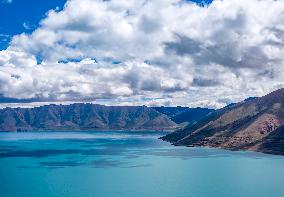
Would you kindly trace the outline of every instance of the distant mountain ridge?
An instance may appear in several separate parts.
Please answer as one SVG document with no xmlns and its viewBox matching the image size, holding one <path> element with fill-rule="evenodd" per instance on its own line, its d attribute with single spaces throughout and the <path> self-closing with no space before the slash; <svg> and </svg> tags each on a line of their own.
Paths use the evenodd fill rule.
<svg viewBox="0 0 284 197">
<path fill-rule="evenodd" d="M 152 108 L 161 113 L 166 115 L 171 118 L 175 117 L 177 115 L 187 111 L 191 108 L 187 107 L 183 107 L 181 106 L 173 107 L 169 107 L 161 106 L 159 107 L 152 107 Z"/>
<path fill-rule="evenodd" d="M 156 130 L 173 129 L 177 127 L 177 125 L 165 115 L 149 107 L 143 106 L 127 106 L 123 107 L 117 106 L 106 106 L 94 104 L 87 104 L 77 103 L 79 104 L 63 105 L 48 105 L 32 108 L 6 108 L 0 110 L 0 131 L 22 131 L 45 130 L 86 130 L 101 129 L 106 130 L 110 129 L 117 130 Z"/>
<path fill-rule="evenodd" d="M 196 107 L 198 108 L 180 107 L 182 106 L 174 107 L 165 107 L 161 106 L 163 107 L 152 107 L 156 110 L 170 117 L 171 120 L 178 124 L 185 123 L 186 123 L 189 125 L 190 125 L 194 124 L 207 115 L 212 112 L 216 110 L 213 109 L 205 108 Z"/>
<path fill-rule="evenodd" d="M 161 139 L 171 142 L 176 145 L 193 146 L 202 146 L 217 147 L 234 150 L 250 150 L 268 153 L 279 154 L 284 155 L 284 89 L 280 89 L 263 97 L 255 98 L 249 98 L 242 102 L 230 105 L 224 108 L 215 111 L 202 118 L 200 121 L 183 129 L 170 134 Z"/>
</svg>

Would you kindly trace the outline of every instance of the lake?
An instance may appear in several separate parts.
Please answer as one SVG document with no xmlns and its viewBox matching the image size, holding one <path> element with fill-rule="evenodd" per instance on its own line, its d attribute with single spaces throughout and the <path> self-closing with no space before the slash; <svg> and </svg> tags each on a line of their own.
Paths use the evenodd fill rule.
<svg viewBox="0 0 284 197">
<path fill-rule="evenodd" d="M 158 139 L 163 133 L 143 132 L 57 132 L 0 133 L 0 197 L 61 197 L 65 196 L 72 197 L 112 197 L 116 196 L 131 197 L 205 197 L 209 196 L 224 197 L 244 196 L 273 197 L 284 196 L 284 156 L 275 156 L 252 152 L 235 152 L 218 149 L 206 148 L 196 148 L 176 147 Z"/>
</svg>

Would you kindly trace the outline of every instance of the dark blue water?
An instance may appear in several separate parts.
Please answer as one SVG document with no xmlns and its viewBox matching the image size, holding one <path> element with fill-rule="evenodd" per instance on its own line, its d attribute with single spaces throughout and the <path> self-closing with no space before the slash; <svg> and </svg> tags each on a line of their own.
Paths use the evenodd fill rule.
<svg viewBox="0 0 284 197">
<path fill-rule="evenodd" d="M 82 197 L 112 197 L 116 196 L 131 197 L 142 197 L 147 196 L 152 197 L 165 197 L 169 196 L 178 197 L 186 197 L 190 196 L 199 197 L 214 196 L 218 197 L 239 196 L 275 197 L 284 196 L 284 157 L 250 152 L 232 152 L 218 149 L 174 147 L 167 143 L 157 139 L 162 134 L 131 132 L 50 132 L 46 133 L 0 133 L 0 197 L 51 197 L 55 196 Z"/>
</svg>

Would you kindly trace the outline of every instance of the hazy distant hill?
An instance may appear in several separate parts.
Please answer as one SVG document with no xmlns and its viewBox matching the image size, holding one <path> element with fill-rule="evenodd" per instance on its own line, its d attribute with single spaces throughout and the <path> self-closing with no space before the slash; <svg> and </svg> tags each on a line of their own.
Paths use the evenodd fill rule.
<svg viewBox="0 0 284 197">
<path fill-rule="evenodd" d="M 203 146 L 218 147 L 235 150 L 252 150 L 277 154 L 284 154 L 284 89 L 279 90 L 271 93 L 263 97 L 246 99 L 245 101 L 231 105 L 211 113 L 193 125 L 191 125 L 182 130 L 177 131 L 162 138 L 177 145 L 196 146 Z"/>
<path fill-rule="evenodd" d="M 157 130 L 172 129 L 176 127 L 176 124 L 165 115 L 151 108 L 143 106 L 132 106 L 127 107 L 113 106 L 110 107 L 101 105 L 91 104 L 72 104 L 70 105 L 48 105 L 40 107 L 30 108 L 6 108 L 0 110 L 0 131 L 11 131 L 34 130 L 81 130 L 104 129 L 114 129 L 144 130 L 142 129 Z"/>
<path fill-rule="evenodd" d="M 156 110 L 170 117 L 171 120 L 178 124 L 187 122 L 186 123 L 189 125 L 195 124 L 197 122 L 201 119 L 203 118 L 210 113 L 214 111 L 213 109 L 203 108 L 195 108 L 183 107 L 177 106 L 179 107 L 152 107 Z"/>
<path fill-rule="evenodd" d="M 187 107 L 183 107 L 179 106 L 175 107 L 168 107 L 163 106 L 159 107 L 151 107 L 161 113 L 162 113 L 166 115 L 171 118 L 174 117 L 179 114 L 187 111 L 191 108 Z"/>
</svg>

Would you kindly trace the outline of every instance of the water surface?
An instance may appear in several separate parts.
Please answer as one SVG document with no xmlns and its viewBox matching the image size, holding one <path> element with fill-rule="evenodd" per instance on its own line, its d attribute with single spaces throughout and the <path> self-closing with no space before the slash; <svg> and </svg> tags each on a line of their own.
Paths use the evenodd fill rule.
<svg viewBox="0 0 284 197">
<path fill-rule="evenodd" d="M 153 197 L 186 197 L 190 196 L 197 197 L 217 196 L 222 197 L 245 196 L 272 197 L 284 196 L 284 157 L 251 152 L 233 152 L 219 149 L 175 147 L 158 139 L 161 133 L 145 132 L 44 132 L 37 133 L 30 132 L 26 133 L 0 133 L 0 197 L 39 197 L 67 196 L 74 197 L 111 197 L 115 196 L 132 197 L 142 197 L 146 196 Z"/>
</svg>

